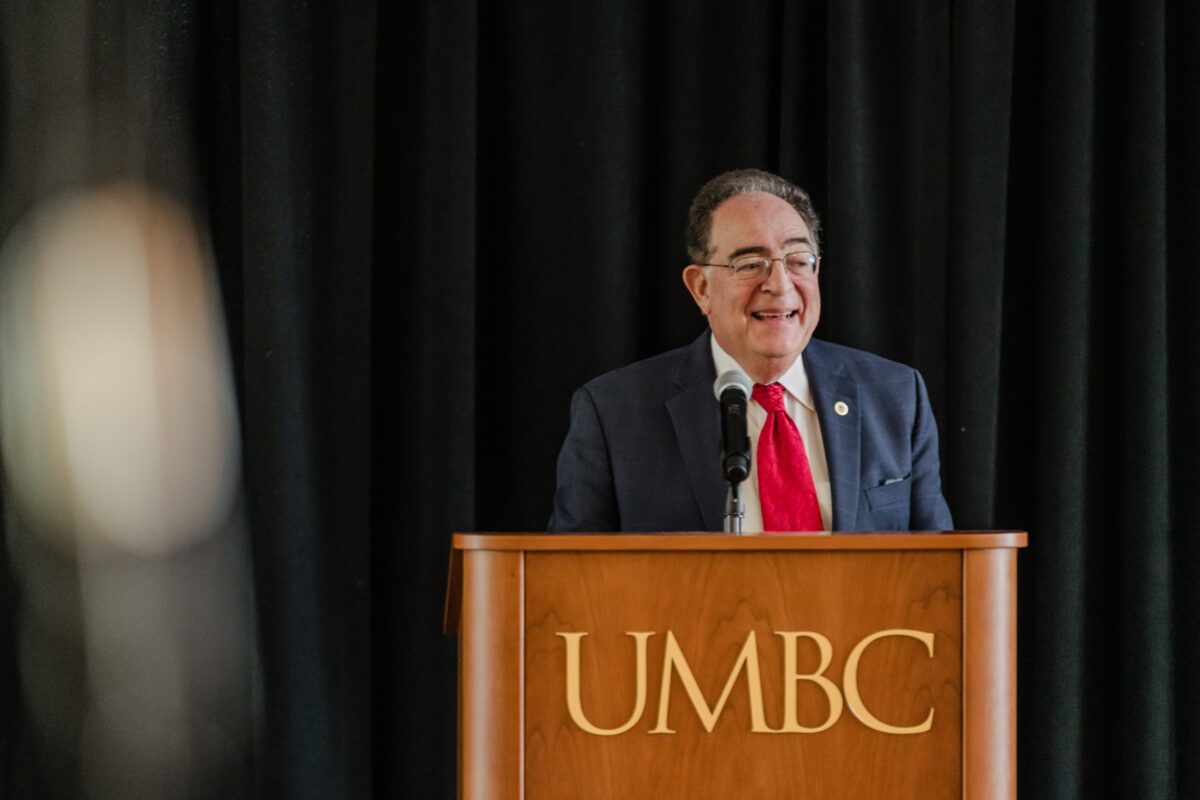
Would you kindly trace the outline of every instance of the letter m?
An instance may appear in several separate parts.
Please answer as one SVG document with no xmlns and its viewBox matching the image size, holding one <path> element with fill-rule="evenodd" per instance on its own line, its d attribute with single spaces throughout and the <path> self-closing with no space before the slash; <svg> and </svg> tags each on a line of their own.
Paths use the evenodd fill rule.
<svg viewBox="0 0 1200 800">
<path fill-rule="evenodd" d="M 706 731 L 711 732 L 727 701 L 736 679 L 742 668 L 746 667 L 752 725 L 751 732 L 770 732 L 765 721 L 755 631 L 749 632 L 715 707 L 710 709 L 672 631 L 667 631 L 660 690 L 657 724 L 649 733 L 676 733 L 668 727 L 669 703 L 672 672 L 677 673 L 684 688 Z"/>
</svg>

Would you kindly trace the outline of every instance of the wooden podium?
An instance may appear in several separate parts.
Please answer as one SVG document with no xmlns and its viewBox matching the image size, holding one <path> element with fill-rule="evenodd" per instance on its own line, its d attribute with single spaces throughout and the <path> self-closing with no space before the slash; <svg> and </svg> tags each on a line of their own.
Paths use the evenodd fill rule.
<svg viewBox="0 0 1200 800">
<path fill-rule="evenodd" d="M 1015 798 L 1015 551 L 1027 543 L 1022 531 L 760 536 L 681 534 L 640 535 L 456 534 L 453 538 L 445 627 L 459 636 L 459 798 L 654 798 L 816 798 L 833 799 Z"/>
</svg>

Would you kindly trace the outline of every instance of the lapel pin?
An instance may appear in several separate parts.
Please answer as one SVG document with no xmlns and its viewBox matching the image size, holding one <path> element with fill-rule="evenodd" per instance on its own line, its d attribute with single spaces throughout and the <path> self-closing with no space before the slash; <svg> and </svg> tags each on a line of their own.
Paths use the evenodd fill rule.
<svg viewBox="0 0 1200 800">
<path fill-rule="evenodd" d="M 840 416 L 844 416 L 848 414 L 849 410 L 848 405 L 842 401 L 837 401 L 834 406 L 835 413 Z"/>
</svg>

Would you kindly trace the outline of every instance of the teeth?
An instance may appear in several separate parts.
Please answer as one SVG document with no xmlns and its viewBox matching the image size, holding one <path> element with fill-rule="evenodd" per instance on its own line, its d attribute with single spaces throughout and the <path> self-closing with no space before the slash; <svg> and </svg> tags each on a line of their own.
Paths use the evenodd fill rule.
<svg viewBox="0 0 1200 800">
<path fill-rule="evenodd" d="M 797 312 L 793 311 L 784 313 L 764 312 L 754 312 L 753 316 L 760 319 L 787 318 L 791 318 Z"/>
</svg>

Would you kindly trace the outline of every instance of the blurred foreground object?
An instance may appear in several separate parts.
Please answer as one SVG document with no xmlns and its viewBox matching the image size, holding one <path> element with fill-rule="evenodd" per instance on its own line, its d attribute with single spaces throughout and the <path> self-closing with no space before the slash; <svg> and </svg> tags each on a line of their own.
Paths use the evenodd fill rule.
<svg viewBox="0 0 1200 800">
<path fill-rule="evenodd" d="M 118 798 L 242 797 L 251 795 L 258 678 L 249 548 L 241 514 L 237 415 L 224 327 L 208 246 L 188 210 L 165 195 L 127 182 L 67 194 L 41 204 L 17 225 L 0 250 L 0 439 L 8 504 L 8 542 L 21 594 L 18 640 L 22 691 L 35 736 L 32 745 L 39 796 Z"/>
</svg>

